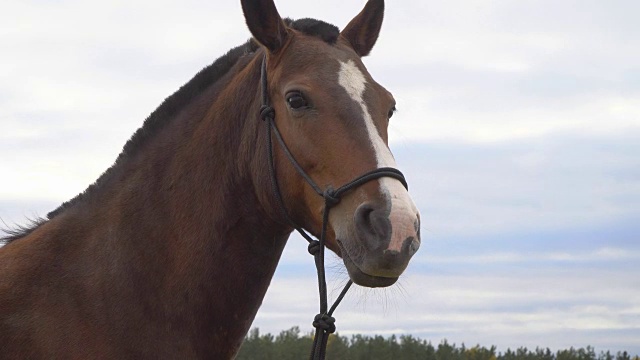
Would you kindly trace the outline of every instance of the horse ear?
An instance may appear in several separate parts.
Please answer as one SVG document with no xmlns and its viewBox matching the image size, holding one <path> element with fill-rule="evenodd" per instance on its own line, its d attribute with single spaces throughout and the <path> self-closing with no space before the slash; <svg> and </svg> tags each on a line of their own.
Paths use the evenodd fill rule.
<svg viewBox="0 0 640 360">
<path fill-rule="evenodd" d="M 275 52 L 281 48 L 284 44 L 288 35 L 285 25 L 276 8 L 273 0 L 241 0 L 242 7 L 247 25 L 254 38 L 263 45 L 271 52 Z"/>
<path fill-rule="evenodd" d="M 359 56 L 363 57 L 369 54 L 375 43 L 378 37 L 383 20 L 384 10 L 384 0 L 369 0 L 362 11 L 353 19 L 349 23 L 340 34 L 349 41 L 353 48 Z"/>
</svg>

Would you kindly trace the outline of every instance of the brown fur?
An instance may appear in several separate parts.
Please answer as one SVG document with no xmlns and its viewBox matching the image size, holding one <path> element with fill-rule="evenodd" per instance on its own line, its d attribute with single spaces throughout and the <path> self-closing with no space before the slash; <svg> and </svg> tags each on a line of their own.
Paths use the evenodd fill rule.
<svg viewBox="0 0 640 360">
<path fill-rule="evenodd" d="M 366 72 L 348 37 L 340 36 L 334 44 L 283 24 L 271 1 L 242 1 L 250 30 L 255 34 L 271 31 L 268 36 L 255 36 L 267 47 L 239 57 L 226 73 L 194 94 L 131 151 L 123 153 L 107 176 L 90 192 L 60 209 L 51 218 L 0 249 L 0 359 L 179 359 L 194 358 L 227 359 L 235 355 L 259 308 L 291 230 L 277 207 L 268 175 L 265 124 L 258 118 L 260 64 L 263 54 L 268 54 L 269 91 L 279 129 L 299 162 L 320 186 L 338 186 L 377 166 L 362 125 L 350 120 L 358 110 L 335 84 L 338 63 L 334 59 L 352 59 Z M 295 172 L 279 149 L 275 149 L 276 166 L 285 205 L 295 221 L 317 235 L 320 229 L 322 201 Z M 386 141 L 386 115 L 394 103 L 390 94 L 369 78 L 370 86 L 365 95 L 376 117 L 376 125 Z M 382 196 L 374 184 L 365 184 L 346 197 L 332 216 L 349 217 L 364 198 L 374 201 Z M 316 106 L 313 112 L 296 113 L 287 108 L 285 96 L 291 83 L 305 91 Z M 334 235 L 329 234 L 328 246 L 340 254 Z"/>
</svg>

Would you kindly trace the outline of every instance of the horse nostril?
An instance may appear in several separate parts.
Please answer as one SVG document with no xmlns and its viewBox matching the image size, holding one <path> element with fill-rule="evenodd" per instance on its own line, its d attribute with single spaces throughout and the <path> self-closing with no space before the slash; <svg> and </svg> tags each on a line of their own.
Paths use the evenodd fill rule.
<svg viewBox="0 0 640 360">
<path fill-rule="evenodd" d="M 368 204 L 361 204 L 356 210 L 356 221 L 359 222 L 359 225 L 368 225 L 369 223 L 369 216 L 373 210 L 372 206 Z"/>
<path fill-rule="evenodd" d="M 417 252 L 420 246 L 420 242 L 416 239 L 414 237 L 410 236 L 403 241 L 402 250 L 402 252 L 407 254 L 407 255 L 411 257 L 412 256 Z"/>
<path fill-rule="evenodd" d="M 373 205 L 366 203 L 361 205 L 356 209 L 355 216 L 355 223 L 358 234 L 365 243 L 370 249 L 376 249 L 387 246 L 391 236 L 391 224 L 386 212 L 384 209 L 376 209 Z"/>
</svg>

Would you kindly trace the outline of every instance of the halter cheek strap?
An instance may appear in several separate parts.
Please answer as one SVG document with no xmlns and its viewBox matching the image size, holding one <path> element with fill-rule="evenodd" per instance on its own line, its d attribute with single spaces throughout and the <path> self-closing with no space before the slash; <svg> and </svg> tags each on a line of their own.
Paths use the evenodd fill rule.
<svg viewBox="0 0 640 360">
<path fill-rule="evenodd" d="M 309 242 L 308 251 L 314 258 L 317 271 L 320 300 L 320 312 L 314 318 L 313 325 L 316 329 L 313 346 L 310 358 L 320 360 L 325 358 L 327 343 L 329 334 L 336 332 L 335 319 L 332 315 L 338 305 L 344 297 L 353 283 L 349 280 L 331 307 L 328 310 L 324 260 L 325 242 L 328 223 L 328 218 L 331 208 L 338 204 L 345 193 L 372 180 L 384 177 L 391 177 L 400 181 L 404 187 L 408 188 L 406 181 L 402 173 L 394 168 L 385 167 L 372 170 L 360 176 L 335 190 L 331 187 L 322 190 L 304 170 L 295 159 L 286 145 L 275 123 L 275 111 L 269 104 L 268 88 L 266 70 L 266 56 L 263 56 L 261 68 L 261 81 L 262 103 L 260 111 L 260 116 L 267 126 L 266 136 L 268 151 L 269 170 L 273 192 L 277 200 L 278 206 L 287 223 Z M 316 193 L 324 199 L 324 207 L 321 233 L 318 241 L 314 239 L 291 219 L 284 204 L 276 175 L 273 152 L 272 132 L 283 151 L 295 169 Z"/>
</svg>

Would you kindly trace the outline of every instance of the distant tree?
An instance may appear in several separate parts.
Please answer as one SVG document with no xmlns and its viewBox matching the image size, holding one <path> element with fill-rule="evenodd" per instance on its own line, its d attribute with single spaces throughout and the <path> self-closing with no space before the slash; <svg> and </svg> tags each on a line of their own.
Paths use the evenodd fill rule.
<svg viewBox="0 0 640 360">
<path fill-rule="evenodd" d="M 598 360 L 614 360 L 615 358 L 615 356 L 608 351 L 605 353 L 606 352 L 601 352 L 598 358 Z"/>
<path fill-rule="evenodd" d="M 516 358 L 519 360 L 536 360 L 536 354 L 532 352 L 525 347 L 521 347 L 517 349 L 516 350 Z"/>
<path fill-rule="evenodd" d="M 370 357 L 368 359 L 384 360 L 388 360 L 397 359 L 397 353 L 399 349 L 395 336 L 388 340 L 380 335 L 376 335 L 372 338 L 369 338 L 369 353 Z"/>
<path fill-rule="evenodd" d="M 400 338 L 402 359 L 411 360 L 436 360 L 435 352 L 436 352 L 435 348 L 429 343 L 425 340 L 417 339 L 410 335 L 401 335 Z"/>
<path fill-rule="evenodd" d="M 273 344 L 274 337 L 270 334 L 266 334 L 261 336 L 258 328 L 253 328 L 249 333 L 245 339 L 240 349 L 236 359 L 241 360 L 263 359 L 268 360 L 275 359 L 274 350 L 274 342 Z"/>
<path fill-rule="evenodd" d="M 498 356 L 498 360 L 516 360 L 517 358 L 517 354 L 510 349 L 507 349 L 507 351 L 505 353 Z"/>
<path fill-rule="evenodd" d="M 548 348 L 544 349 L 537 347 L 536 346 L 535 355 L 535 359 L 538 360 L 555 360 L 555 356 L 553 352 Z"/>
<path fill-rule="evenodd" d="M 456 344 L 450 345 L 445 338 L 438 346 L 435 355 L 436 360 L 461 360 L 462 358 L 460 355 L 460 350 L 455 347 Z M 464 343 L 463 346 L 464 348 Z"/>
<path fill-rule="evenodd" d="M 479 346 L 481 345 L 476 345 L 476 346 L 468 349 L 464 349 L 462 354 L 464 360 L 496 360 L 496 348 L 497 347 L 493 346 L 489 349 Z"/>
<path fill-rule="evenodd" d="M 624 352 L 617 352 L 616 359 L 617 360 L 631 360 L 631 358 L 627 351 L 622 351 Z"/>
<path fill-rule="evenodd" d="M 303 359 L 309 356 L 313 341 L 311 334 L 304 336 L 300 336 L 300 331 L 299 327 L 295 326 L 290 329 L 283 331 L 274 339 L 274 354 L 278 360 L 294 360 Z"/>
<path fill-rule="evenodd" d="M 572 346 L 570 349 L 560 350 L 556 353 L 556 360 L 575 360 L 577 359 L 577 355 L 576 351 Z"/>
<path fill-rule="evenodd" d="M 386 338 L 379 335 L 369 336 L 357 334 L 348 338 L 337 334 L 330 335 L 327 346 L 327 360 L 390 360 L 394 359 L 407 360 L 640 360 L 638 356 L 631 357 L 626 351 L 618 352 L 614 355 L 609 351 L 596 354 L 594 348 L 590 346 L 577 349 L 573 347 L 553 353 L 549 348 L 537 348 L 532 351 L 523 346 L 515 350 L 508 349 L 503 353 L 497 353 L 495 345 L 488 348 L 479 345 L 469 348 L 462 344 L 458 347 L 445 339 L 435 348 L 430 342 L 416 338 L 410 335 L 393 336 Z M 293 327 L 275 336 L 268 334 L 260 334 L 259 329 L 255 328 L 248 333 L 236 359 L 243 360 L 282 360 L 305 359 L 309 357 L 313 340 L 313 333 L 301 334 L 299 327 Z"/>
<path fill-rule="evenodd" d="M 358 334 L 351 337 L 350 342 L 349 360 L 359 360 L 361 359 L 364 360 L 369 358 L 367 357 L 372 355 L 369 353 L 368 342 L 368 338 L 362 335 Z"/>
<path fill-rule="evenodd" d="M 394 333 L 387 341 L 388 346 L 390 350 L 389 353 L 390 359 L 401 359 L 401 352 L 402 350 L 397 338 L 395 334 Z"/>
<path fill-rule="evenodd" d="M 337 334 L 330 334 L 327 345 L 327 359 L 351 359 L 350 355 L 350 351 L 349 342 L 348 338 L 340 336 L 336 333 Z"/>
<path fill-rule="evenodd" d="M 597 360 L 597 356 L 593 347 L 589 346 L 585 347 L 587 348 L 581 348 L 577 350 L 579 360 Z"/>
</svg>

